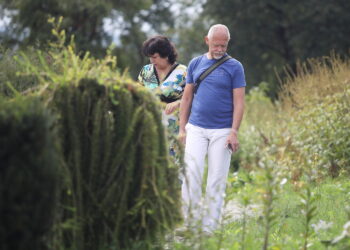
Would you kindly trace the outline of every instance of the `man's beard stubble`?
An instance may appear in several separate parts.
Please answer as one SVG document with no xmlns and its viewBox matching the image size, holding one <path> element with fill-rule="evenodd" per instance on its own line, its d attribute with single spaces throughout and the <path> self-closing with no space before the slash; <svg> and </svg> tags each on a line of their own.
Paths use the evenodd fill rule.
<svg viewBox="0 0 350 250">
<path fill-rule="evenodd" d="M 224 55 L 226 53 L 213 53 L 213 58 L 217 60 L 221 59 Z"/>
</svg>

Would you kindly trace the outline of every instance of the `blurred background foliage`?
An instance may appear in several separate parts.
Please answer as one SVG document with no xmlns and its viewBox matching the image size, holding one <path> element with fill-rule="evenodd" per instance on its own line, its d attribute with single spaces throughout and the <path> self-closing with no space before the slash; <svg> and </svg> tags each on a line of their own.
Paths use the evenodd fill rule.
<svg viewBox="0 0 350 250">
<path fill-rule="evenodd" d="M 231 39 L 228 52 L 244 64 L 249 88 L 267 82 L 266 91 L 269 97 L 275 99 L 280 86 L 279 78 L 284 78 L 286 70 L 295 73 L 298 61 L 329 55 L 332 51 L 341 55 L 348 55 L 350 46 L 350 14 L 350 2 L 346 0 L 327 1 L 323 0 L 311 0 L 307 1 L 293 0 L 282 1 L 270 0 L 249 1 L 233 0 L 197 0 L 193 1 L 185 0 L 149 0 L 145 1 L 137 0 L 128 1 L 122 0 L 85 1 L 51 0 L 0 0 L 0 11 L 2 19 L 0 30 L 0 40 L 3 47 L 18 49 L 30 45 L 45 48 L 51 35 L 50 26 L 47 22 L 48 17 L 64 16 L 63 27 L 69 36 L 74 34 L 78 52 L 90 51 L 95 57 L 104 57 L 106 48 L 113 42 L 117 45 L 113 52 L 117 57 L 120 69 L 129 69 L 131 75 L 135 80 L 141 66 L 148 61 L 141 53 L 142 42 L 148 37 L 157 33 L 168 35 L 174 42 L 179 51 L 179 62 L 187 64 L 192 57 L 205 52 L 206 48 L 203 38 L 211 25 L 217 23 L 227 24 L 231 32 Z"/>
<path fill-rule="evenodd" d="M 112 42 L 113 37 L 118 33 L 117 42 L 117 46 L 114 53 L 117 55 L 119 60 L 118 65 L 122 68 L 129 68 L 133 74 L 141 67 L 143 58 L 140 52 L 141 43 L 146 39 L 146 34 L 142 30 L 145 25 L 156 32 L 162 33 L 166 27 L 173 25 L 173 19 L 168 7 L 170 4 L 168 0 L 163 1 L 157 0 L 134 0 L 130 1 L 122 0 L 115 1 L 111 0 L 94 1 L 90 0 L 85 1 L 53 0 L 0 0 L 0 6 L 1 16 L 9 21 L 1 29 L 1 34 L 0 38 L 2 46 L 11 48 L 25 47 L 29 45 L 45 48 L 49 39 L 51 39 L 51 27 L 47 20 L 51 17 L 64 17 L 63 29 L 67 31 L 68 37 L 74 35 L 78 51 L 84 52 L 89 51 L 96 57 L 103 57 L 106 49 Z M 112 22 L 109 33 L 104 26 L 106 22 Z"/>
</svg>

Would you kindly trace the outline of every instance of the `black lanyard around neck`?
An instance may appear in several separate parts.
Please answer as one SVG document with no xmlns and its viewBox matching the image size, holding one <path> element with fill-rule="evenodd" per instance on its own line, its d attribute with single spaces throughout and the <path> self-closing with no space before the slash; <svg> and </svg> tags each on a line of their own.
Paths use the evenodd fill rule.
<svg viewBox="0 0 350 250">
<path fill-rule="evenodd" d="M 175 64 L 174 64 L 170 70 L 164 78 L 164 80 L 168 78 L 170 75 L 175 69 L 179 64 L 177 63 Z M 157 81 L 158 85 L 162 84 L 160 82 L 160 80 L 156 69 L 153 65 L 154 69 L 154 71 Z"/>
</svg>

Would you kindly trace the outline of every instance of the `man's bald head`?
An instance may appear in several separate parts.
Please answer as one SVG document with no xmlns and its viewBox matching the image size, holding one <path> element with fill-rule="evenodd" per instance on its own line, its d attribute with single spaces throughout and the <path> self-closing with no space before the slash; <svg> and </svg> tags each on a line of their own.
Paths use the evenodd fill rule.
<svg viewBox="0 0 350 250">
<path fill-rule="evenodd" d="M 227 40 L 230 40 L 230 34 L 229 30 L 226 25 L 220 24 L 216 24 L 212 26 L 211 26 L 208 32 L 207 37 L 210 39 L 215 35 L 219 34 L 223 36 L 227 36 Z"/>
</svg>

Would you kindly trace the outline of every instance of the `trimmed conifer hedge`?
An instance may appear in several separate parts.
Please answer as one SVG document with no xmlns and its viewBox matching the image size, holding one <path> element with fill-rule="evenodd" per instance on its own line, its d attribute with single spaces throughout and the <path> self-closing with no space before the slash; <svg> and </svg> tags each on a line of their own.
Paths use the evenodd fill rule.
<svg viewBox="0 0 350 250">
<path fill-rule="evenodd" d="M 21 67 L 20 76 L 33 77 L 36 81 L 35 88 L 31 88 L 17 89 L 16 85 L 8 85 L 6 89 L 13 91 L 3 96 L 38 95 L 49 111 L 56 115 L 55 125 L 58 135 L 57 143 L 58 147 L 61 184 L 59 192 L 59 203 L 54 218 L 55 224 L 50 249 L 94 250 L 105 249 L 152 249 L 161 246 L 165 235 L 180 218 L 180 208 L 178 170 L 168 151 L 169 147 L 165 129 L 162 124 L 159 101 L 148 90 L 132 81 L 126 71 L 122 73 L 116 65 L 116 59 L 112 54 L 112 49 L 108 49 L 104 59 L 97 59 L 90 57 L 88 51 L 84 55 L 75 53 L 74 39 L 69 42 L 66 38 L 64 30 L 60 30 L 61 18 L 57 22 L 53 19 L 49 21 L 54 24 L 53 33 L 58 41 L 50 43 L 50 49 L 46 52 L 38 50 L 35 54 L 36 61 L 25 53 L 21 53 L 15 58 Z M 181 166 L 182 156 L 180 149 L 176 160 Z"/>
<path fill-rule="evenodd" d="M 65 188 L 62 192 L 62 223 L 70 226 L 62 227 L 62 240 L 66 248 L 81 249 L 133 248 L 136 244 L 143 249 L 151 249 L 156 238 L 160 239 L 174 224 L 179 218 L 179 192 L 177 170 L 169 160 L 168 147 L 159 107 L 154 96 L 145 89 L 132 83 L 125 84 L 115 83 L 103 85 L 92 79 L 82 79 L 77 86 L 72 84 L 62 85 L 56 88 L 50 105 L 60 118 L 58 124 L 59 135 L 65 170 L 66 182 Z"/>
<path fill-rule="evenodd" d="M 0 100 L 0 219 L 0 249 L 7 250 L 44 249 L 48 249 L 50 245 L 55 214 L 57 206 L 58 174 L 58 166 L 57 149 L 55 145 L 55 138 L 53 128 L 53 117 L 49 114 L 40 101 L 36 98 L 20 98 L 10 101 Z"/>
</svg>

